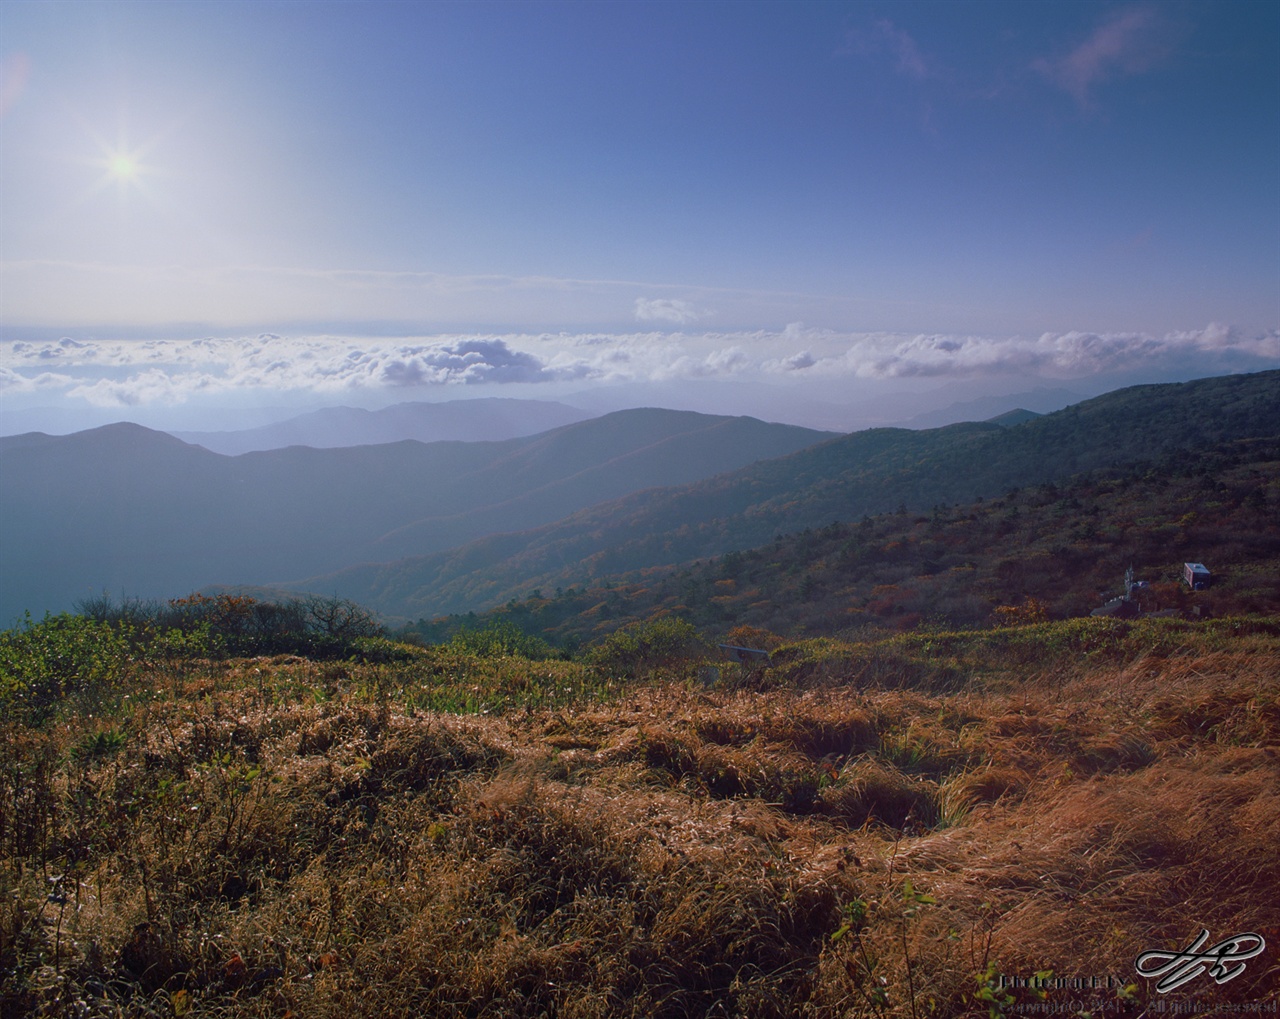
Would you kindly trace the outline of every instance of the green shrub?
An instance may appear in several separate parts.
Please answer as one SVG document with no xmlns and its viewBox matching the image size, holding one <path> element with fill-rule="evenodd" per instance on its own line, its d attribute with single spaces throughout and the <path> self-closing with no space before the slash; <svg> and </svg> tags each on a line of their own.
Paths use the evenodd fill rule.
<svg viewBox="0 0 1280 1019">
<path fill-rule="evenodd" d="M 0 710 L 13 714 L 29 723 L 38 724 L 52 715 L 60 701 L 71 696 L 101 693 L 119 683 L 126 675 L 132 662 L 130 651 L 131 631 L 126 627 L 113 628 L 110 624 L 64 613 L 34 623 L 28 613 L 22 627 L 0 632 Z"/>
<path fill-rule="evenodd" d="M 482 658 L 519 657 L 531 660 L 546 660 L 557 656 L 556 650 L 543 639 L 525 634 L 518 626 L 508 620 L 494 620 L 481 629 L 464 628 L 452 636 L 448 645 L 452 650 Z"/>
<path fill-rule="evenodd" d="M 587 661 L 598 668 L 632 678 L 650 674 L 659 669 L 675 669 L 704 656 L 708 649 L 695 627 L 687 621 L 673 616 L 664 616 L 629 625 L 616 631 L 587 652 Z"/>
</svg>

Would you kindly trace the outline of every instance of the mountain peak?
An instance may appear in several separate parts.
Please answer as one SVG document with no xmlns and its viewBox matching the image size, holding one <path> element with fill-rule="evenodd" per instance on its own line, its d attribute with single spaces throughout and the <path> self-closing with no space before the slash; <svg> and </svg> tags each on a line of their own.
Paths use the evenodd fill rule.
<svg viewBox="0 0 1280 1019">
<path fill-rule="evenodd" d="M 988 423 L 1009 427 L 1024 423 L 1042 417 L 1040 413 L 1022 408 L 1016 408 L 988 419 Z"/>
</svg>

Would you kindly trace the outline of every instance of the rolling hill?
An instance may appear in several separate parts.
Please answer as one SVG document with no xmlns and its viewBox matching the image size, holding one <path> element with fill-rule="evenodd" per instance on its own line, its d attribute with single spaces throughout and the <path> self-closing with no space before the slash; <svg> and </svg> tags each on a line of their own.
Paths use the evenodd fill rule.
<svg viewBox="0 0 1280 1019">
<path fill-rule="evenodd" d="M 33 433 L 0 439 L 0 516 L 4 526 L 0 557 L 0 619 L 69 607 L 73 601 L 102 592 L 145 598 L 177 596 L 210 584 L 265 584 L 337 570 L 366 560 L 385 560 L 449 548 L 492 532 L 527 529 L 559 519 L 584 507 L 648 487 L 686 483 L 760 459 L 784 455 L 828 437 L 826 433 L 754 420 L 650 409 L 618 412 L 532 436 L 491 443 L 415 442 L 329 449 L 299 447 L 226 456 L 135 425 L 119 424 L 61 437 Z"/>
<path fill-rule="evenodd" d="M 626 572 L 657 568 L 764 545 L 778 535 L 896 509 L 921 509 L 1001 494 L 1012 488 L 1062 481 L 1089 470 L 1172 458 L 1234 440 L 1280 436 L 1280 370 L 1176 384 L 1130 387 L 1009 427 L 994 423 L 960 424 L 934 430 L 875 429 L 839 437 L 794 453 L 681 487 L 637 492 L 526 533 L 495 534 L 455 549 L 398 562 L 364 565 L 301 583 L 301 589 L 339 592 L 391 616 L 413 619 L 492 607 L 540 588 L 567 587 Z"/>
</svg>

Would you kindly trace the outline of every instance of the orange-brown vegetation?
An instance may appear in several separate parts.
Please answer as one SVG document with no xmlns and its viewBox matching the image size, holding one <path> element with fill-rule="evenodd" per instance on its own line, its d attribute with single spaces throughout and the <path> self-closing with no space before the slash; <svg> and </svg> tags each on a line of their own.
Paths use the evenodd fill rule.
<svg viewBox="0 0 1280 1019">
<path fill-rule="evenodd" d="M 0 745 L 0 986 L 5 1015 L 504 1016 L 990 1016 L 1028 1005 L 1097 1000 L 1092 1015 L 1139 1015 L 1155 1003 L 1275 1003 L 1280 992 L 1280 641 L 1274 622 L 1118 626 L 1100 619 L 979 636 L 859 645 L 812 641 L 780 648 L 766 669 L 724 668 L 717 686 L 696 683 L 696 661 L 630 684 L 577 684 L 580 695 L 471 715 L 423 709 L 415 691 L 434 683 L 484 684 L 490 668 L 569 689 L 583 665 L 503 659 L 497 664 L 425 651 L 417 665 L 317 664 L 298 658 L 192 662 L 137 677 L 126 701 L 61 715 L 40 729 L 6 725 Z M 1221 986 L 1207 974 L 1163 998 L 1133 968 L 1140 951 L 1185 947 L 1205 927 L 1216 941 L 1246 931 L 1264 932 L 1269 949 Z M 1051 969 L 1054 980 L 1112 979 L 1097 990 L 1008 986 Z"/>
</svg>

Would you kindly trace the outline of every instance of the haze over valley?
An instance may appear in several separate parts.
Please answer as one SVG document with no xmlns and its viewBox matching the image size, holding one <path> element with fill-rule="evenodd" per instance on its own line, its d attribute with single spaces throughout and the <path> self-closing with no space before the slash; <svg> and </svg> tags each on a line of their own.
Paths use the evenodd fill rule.
<svg viewBox="0 0 1280 1019">
<path fill-rule="evenodd" d="M 139 598 L 173 598 L 210 584 L 259 584 L 295 580 L 357 563 L 445 549 L 482 535 L 537 526 L 608 498 L 656 485 L 687 482 L 811 444 L 825 436 L 812 430 L 683 412 L 637 410 L 610 415 L 525 438 L 479 443 L 414 441 L 330 449 L 297 447 L 227 457 L 129 423 L 60 437 L 31 434 L 0 439 L 0 460 L 7 481 L 0 498 L 9 539 L 4 544 L 5 613 L 69 609 L 74 601 L 102 593 Z"/>
</svg>

